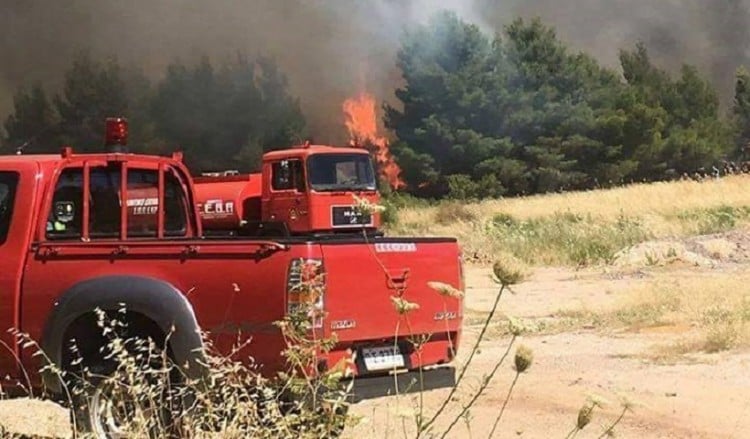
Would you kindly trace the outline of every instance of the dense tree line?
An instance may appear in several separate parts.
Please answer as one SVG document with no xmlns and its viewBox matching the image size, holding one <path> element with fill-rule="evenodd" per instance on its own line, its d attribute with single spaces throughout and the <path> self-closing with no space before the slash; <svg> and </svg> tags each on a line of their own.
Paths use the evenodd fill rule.
<svg viewBox="0 0 750 439">
<path fill-rule="evenodd" d="M 643 44 L 619 52 L 620 70 L 608 69 L 586 54 L 573 52 L 540 20 L 517 20 L 492 37 L 447 11 L 405 33 L 396 60 L 405 84 L 395 91 L 401 105 L 385 107 L 385 123 L 397 139 L 392 148 L 410 192 L 423 196 L 469 198 L 605 187 L 630 182 L 670 179 L 697 172 L 708 172 L 728 161 L 750 161 L 750 73 L 743 69 L 737 71 L 735 101 L 729 109 L 721 107 L 714 87 L 691 65 L 674 74 L 656 67 Z M 22 145 L 30 152 L 58 151 L 60 145 L 69 144 L 83 151 L 101 150 L 103 117 L 123 114 L 131 120 L 131 144 L 134 151 L 163 153 L 178 149 L 185 151 L 188 162 L 195 170 L 232 169 L 247 170 L 255 169 L 263 151 L 300 142 L 305 134 L 305 121 L 297 99 L 289 94 L 285 77 L 271 60 L 239 58 L 217 66 L 206 58 L 197 64 L 172 63 L 159 81 L 152 82 L 136 69 L 122 66 L 115 60 L 97 61 L 84 54 L 74 61 L 60 90 L 49 97 L 40 84 L 17 91 L 14 112 L 5 122 L 1 146 L 7 154 Z"/>
<path fill-rule="evenodd" d="M 621 73 L 603 67 L 587 54 L 570 52 L 551 29 L 538 21 L 515 21 L 493 38 L 448 12 L 406 35 L 397 58 L 406 85 L 395 92 L 402 104 L 399 108 L 386 106 L 386 123 L 399 140 L 394 150 L 411 190 L 427 195 L 450 195 L 461 198 L 531 193 L 610 186 L 627 182 L 661 180 L 710 168 L 737 155 L 737 135 L 745 145 L 750 137 L 750 78 L 746 72 L 738 74 L 736 118 L 722 116 L 716 91 L 693 67 L 685 65 L 675 78 L 653 65 L 643 44 L 620 52 Z"/>
<path fill-rule="evenodd" d="M 286 79 L 271 60 L 262 58 L 251 61 L 242 57 L 218 67 L 206 59 L 192 66 L 177 62 L 169 66 L 163 79 L 153 85 L 140 71 L 122 66 L 115 60 L 99 62 L 84 54 L 77 58 L 67 72 L 62 90 L 50 99 L 40 84 L 17 91 L 14 101 L 14 112 L 4 123 L 6 134 L 1 144 L 6 153 L 23 146 L 28 152 L 58 152 L 61 145 L 73 145 L 77 151 L 101 151 L 103 147 L 103 121 L 107 116 L 122 115 L 130 119 L 130 145 L 133 152 L 165 153 L 179 149 L 185 152 L 186 161 L 196 170 L 255 169 L 264 150 L 299 143 L 304 133 L 305 121 L 297 100 L 288 93 Z"/>
</svg>

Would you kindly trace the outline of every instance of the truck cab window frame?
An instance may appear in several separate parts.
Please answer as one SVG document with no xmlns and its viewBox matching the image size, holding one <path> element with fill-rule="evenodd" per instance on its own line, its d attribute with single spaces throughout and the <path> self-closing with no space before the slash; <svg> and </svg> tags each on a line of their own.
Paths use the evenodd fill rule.
<svg viewBox="0 0 750 439">
<path fill-rule="evenodd" d="M 89 207 L 88 238 L 92 240 L 116 240 L 120 239 L 121 219 L 121 167 L 119 163 L 111 163 L 105 166 L 91 166 L 89 173 Z M 46 227 L 46 238 L 52 240 L 80 240 L 83 236 L 83 180 L 84 166 L 74 166 L 62 170 L 56 182 Z M 158 170 L 135 168 L 128 168 L 127 194 L 128 212 L 128 239 L 154 238 L 158 237 Z M 188 211 L 183 188 L 172 169 L 168 167 L 165 171 L 164 201 L 165 205 L 164 220 L 164 237 L 181 237 L 187 234 Z M 133 198 L 133 192 L 142 189 L 146 189 L 145 195 L 141 199 Z"/>
<path fill-rule="evenodd" d="M 286 159 L 271 163 L 271 189 L 274 191 L 288 191 L 305 192 L 306 188 L 304 173 L 301 159 Z"/>
<path fill-rule="evenodd" d="M 20 176 L 17 172 L 0 171 L 0 245 L 2 245 L 7 241 L 13 217 Z"/>
<path fill-rule="evenodd" d="M 128 175 L 128 237 L 139 238 L 150 238 L 157 237 L 158 231 L 158 170 L 128 168 Z M 164 177 L 164 237 L 178 237 L 185 236 L 187 232 L 187 205 L 182 186 L 171 169 L 166 169 Z M 151 195 L 146 194 L 141 198 L 135 198 L 130 194 L 140 189 L 151 190 Z M 146 221 L 136 222 L 138 216 L 146 217 Z"/>
</svg>

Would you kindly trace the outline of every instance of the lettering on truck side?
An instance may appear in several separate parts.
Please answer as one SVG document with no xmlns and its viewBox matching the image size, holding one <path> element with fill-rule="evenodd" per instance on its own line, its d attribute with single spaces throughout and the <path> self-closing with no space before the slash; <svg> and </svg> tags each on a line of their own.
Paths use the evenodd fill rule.
<svg viewBox="0 0 750 439">
<path fill-rule="evenodd" d="M 140 198 L 136 199 L 127 199 L 127 205 L 130 210 L 130 213 L 134 215 L 156 215 L 158 211 L 158 198 Z"/>
<path fill-rule="evenodd" d="M 417 248 L 416 243 L 375 243 L 375 251 L 379 253 L 386 253 L 409 252 L 416 252 Z"/>
<path fill-rule="evenodd" d="M 233 215 L 235 211 L 234 207 L 235 205 L 233 201 L 217 199 L 213 200 L 208 200 L 203 204 L 198 206 L 202 215 L 206 218 L 214 218 Z"/>
</svg>

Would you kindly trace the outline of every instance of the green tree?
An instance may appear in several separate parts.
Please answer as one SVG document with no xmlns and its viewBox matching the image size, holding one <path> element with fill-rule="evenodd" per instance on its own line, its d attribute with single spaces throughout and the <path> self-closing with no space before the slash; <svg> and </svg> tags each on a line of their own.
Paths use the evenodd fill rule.
<svg viewBox="0 0 750 439">
<path fill-rule="evenodd" d="M 22 88 L 16 93 L 13 112 L 5 122 L 6 135 L 2 142 L 5 149 L 15 148 L 27 141 L 26 151 L 39 153 L 56 152 L 64 145 L 73 146 L 77 151 L 100 152 L 104 147 L 104 122 L 107 117 L 120 116 L 130 119 L 130 143 L 137 151 L 150 151 L 151 129 L 146 112 L 151 96 L 150 83 L 141 72 L 133 68 L 122 68 L 114 58 L 103 62 L 94 60 L 85 53 L 75 58 L 70 68 L 65 73 L 63 89 L 49 101 L 41 85 L 37 84 L 29 89 Z"/>
<path fill-rule="evenodd" d="M 60 132 L 62 141 L 81 151 L 101 151 L 103 147 L 103 133 L 104 121 L 107 117 L 118 116 L 130 117 L 131 104 L 122 67 L 114 58 L 103 62 L 93 60 L 89 54 L 82 54 L 74 60 L 72 67 L 66 73 L 62 93 L 54 98 L 55 106 L 60 119 Z"/>
<path fill-rule="evenodd" d="M 718 95 L 708 81 L 692 66 L 683 65 L 680 77 L 675 81 L 664 71 L 654 66 L 644 45 L 638 44 L 634 51 L 621 51 L 620 57 L 629 94 L 619 103 L 628 118 L 628 127 L 623 146 L 638 164 L 633 176 L 645 180 L 656 180 L 702 170 L 708 170 L 730 154 L 732 149 L 731 126 L 720 116 Z"/>
<path fill-rule="evenodd" d="M 177 62 L 168 67 L 166 77 L 159 83 L 151 108 L 151 117 L 154 123 L 155 133 L 163 143 L 185 151 L 189 163 L 194 169 L 211 170 L 231 168 L 245 171 L 257 168 L 263 151 L 274 148 L 285 147 L 301 141 L 304 130 L 305 122 L 297 100 L 288 93 L 286 79 L 271 60 L 263 58 L 253 61 L 240 57 L 235 61 L 216 69 L 206 57 L 193 68 Z"/>
<path fill-rule="evenodd" d="M 582 54 L 570 54 L 552 30 L 537 20 L 527 22 L 519 19 L 506 28 L 505 34 L 491 41 L 474 26 L 463 22 L 448 12 L 435 17 L 428 25 L 408 33 L 397 56 L 407 86 L 396 92 L 403 104 L 402 109 L 386 107 L 386 125 L 394 130 L 401 142 L 394 150 L 411 189 L 432 188 L 431 194 L 484 192 L 484 196 L 552 191 L 585 186 L 593 171 L 613 174 L 613 167 L 599 162 L 592 172 L 586 160 L 616 160 L 621 148 L 599 140 L 598 113 L 591 106 L 614 102 L 612 90 L 617 91 L 620 85 L 615 74 L 598 66 L 592 58 Z M 456 191 L 455 187 L 468 188 L 471 182 L 477 189 Z"/>
<path fill-rule="evenodd" d="M 56 132 L 57 124 L 55 112 L 41 84 L 36 84 L 29 88 L 22 88 L 15 94 L 13 112 L 6 120 L 4 124 L 6 134 L 3 138 L 1 144 L 5 153 L 15 152 L 18 148 L 28 151 L 36 151 L 54 146 L 56 139 Z"/>
<path fill-rule="evenodd" d="M 407 32 L 396 61 L 408 85 L 395 92 L 403 104 L 403 110 L 386 105 L 386 126 L 394 130 L 401 142 L 393 150 L 402 164 L 405 180 L 413 191 L 431 195 L 445 194 L 449 188 L 443 176 L 454 174 L 474 175 L 472 168 L 478 160 L 490 158 L 495 154 L 495 140 L 482 136 L 482 126 L 488 122 L 483 119 L 483 108 L 490 103 L 481 84 L 486 76 L 487 58 L 491 49 L 490 42 L 476 26 L 462 22 L 455 14 L 446 12 L 433 17 L 428 25 Z"/>
<path fill-rule="evenodd" d="M 736 149 L 735 156 L 744 161 L 750 160 L 750 73 L 745 67 L 741 67 L 736 71 L 735 86 L 735 93 L 733 109 L 734 121 L 736 125 Z"/>
<path fill-rule="evenodd" d="M 663 179 L 711 167 L 727 157 L 731 148 L 731 126 L 720 116 L 717 92 L 694 67 L 684 66 L 677 79 L 653 64 L 643 43 L 620 53 L 622 75 L 601 66 L 587 54 L 571 52 L 554 31 L 539 20 L 516 20 L 492 40 L 452 13 L 440 13 L 425 26 L 407 32 L 397 57 L 406 84 L 396 94 L 403 104 L 400 109 L 386 107 L 386 124 L 400 139 L 394 151 L 410 189 L 416 193 L 460 197 L 511 195 L 607 186 L 633 181 Z"/>
</svg>

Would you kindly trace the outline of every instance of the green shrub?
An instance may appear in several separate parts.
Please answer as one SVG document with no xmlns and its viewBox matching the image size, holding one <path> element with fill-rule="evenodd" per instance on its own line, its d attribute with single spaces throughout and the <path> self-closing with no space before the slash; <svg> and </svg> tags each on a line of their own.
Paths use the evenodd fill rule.
<svg viewBox="0 0 750 439">
<path fill-rule="evenodd" d="M 446 181 L 448 186 L 448 198 L 456 200 L 477 200 L 487 198 L 495 198 L 503 195 L 504 191 L 503 187 L 497 180 L 494 174 L 488 174 L 482 177 L 478 180 L 472 180 L 470 176 L 463 174 L 454 174 L 446 177 Z"/>
<path fill-rule="evenodd" d="M 408 193 L 396 192 L 392 192 L 382 196 L 383 203 L 387 203 L 397 209 L 411 207 L 409 208 L 429 207 L 437 203 L 433 200 L 416 197 Z"/>
<path fill-rule="evenodd" d="M 649 239 L 650 235 L 638 220 L 622 216 L 615 221 L 605 221 L 601 219 L 569 213 L 557 213 L 550 216 L 519 221 L 509 215 L 501 213 L 495 215 L 489 225 L 488 233 L 495 242 L 495 246 L 511 253 L 530 264 L 559 264 L 586 265 L 611 261 L 616 253 L 627 247 Z"/>
<path fill-rule="evenodd" d="M 393 226 L 398 224 L 398 208 L 388 199 L 384 199 L 381 204 L 385 209 L 380 213 L 380 217 L 383 225 Z"/>
<path fill-rule="evenodd" d="M 735 229 L 740 221 L 750 219 L 750 207 L 745 206 L 741 207 L 734 207 L 726 205 L 707 209 L 699 209 L 680 212 L 676 216 L 681 222 L 686 223 L 694 229 L 695 233 L 702 234 L 709 234 L 726 232 Z"/>
<path fill-rule="evenodd" d="M 494 215 L 492 221 L 492 223 L 496 226 L 506 227 L 517 226 L 518 222 L 512 215 L 500 212 Z"/>
</svg>

